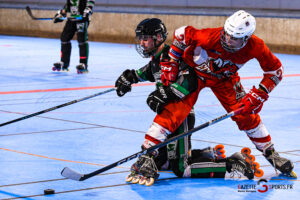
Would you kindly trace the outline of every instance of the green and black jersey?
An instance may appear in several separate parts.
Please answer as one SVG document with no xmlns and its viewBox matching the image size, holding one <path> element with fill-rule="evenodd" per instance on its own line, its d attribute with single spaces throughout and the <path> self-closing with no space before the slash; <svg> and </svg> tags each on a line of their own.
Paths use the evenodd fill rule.
<svg viewBox="0 0 300 200">
<path fill-rule="evenodd" d="M 165 62 L 170 60 L 171 59 L 168 54 L 170 47 L 171 46 L 165 45 L 163 49 L 159 53 L 152 57 L 151 61 L 143 67 L 135 71 L 138 77 L 141 82 L 145 81 L 156 82 L 157 87 L 158 86 L 162 85 L 161 76 L 161 69 L 160 62 Z M 197 89 L 197 76 L 193 69 L 189 66 L 183 62 L 180 62 L 179 67 L 179 71 L 178 76 L 176 82 L 172 83 L 170 87 L 175 95 L 180 99 L 183 99 L 184 97 Z"/>
</svg>

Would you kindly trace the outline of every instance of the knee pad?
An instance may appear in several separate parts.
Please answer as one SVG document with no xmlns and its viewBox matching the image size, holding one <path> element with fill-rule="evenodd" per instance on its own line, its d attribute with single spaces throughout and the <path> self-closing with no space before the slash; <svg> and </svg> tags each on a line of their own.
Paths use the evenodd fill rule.
<svg viewBox="0 0 300 200">
<path fill-rule="evenodd" d="M 154 122 L 153 123 L 150 127 L 145 136 L 145 140 L 143 144 L 143 147 L 147 149 L 148 148 L 155 145 L 160 143 L 164 141 L 170 133 L 170 131 L 165 128 Z"/>
<path fill-rule="evenodd" d="M 246 132 L 246 133 L 250 139 L 255 145 L 258 150 L 263 151 L 264 147 L 270 143 L 271 141 L 271 137 L 269 133 L 263 123 L 261 122 L 257 127 L 249 130 L 244 131 Z"/>
</svg>

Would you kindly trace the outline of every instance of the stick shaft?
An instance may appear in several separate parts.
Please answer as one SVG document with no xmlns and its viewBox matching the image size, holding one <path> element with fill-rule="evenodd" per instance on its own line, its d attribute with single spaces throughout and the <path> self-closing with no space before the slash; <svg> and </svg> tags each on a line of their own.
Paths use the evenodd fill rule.
<svg viewBox="0 0 300 200">
<path fill-rule="evenodd" d="M 205 128 L 211 125 L 216 123 L 233 116 L 239 113 L 241 109 L 238 109 L 238 110 L 230 112 L 212 120 L 202 124 L 188 131 L 176 136 L 166 140 L 165 141 L 161 143 L 144 150 L 122 159 L 105 167 L 102 168 L 90 173 L 86 174 L 80 174 L 69 168 L 67 169 L 68 173 L 64 173 L 64 172 L 66 168 L 63 169 L 61 173 L 64 177 L 79 181 L 82 181 L 97 175 L 108 170 L 120 165 L 131 160 L 141 156 L 142 155 L 149 153 L 168 144 L 172 142 L 180 139 L 193 133 L 197 131 Z M 72 178 L 72 177 L 76 177 L 77 178 Z"/>
<path fill-rule="evenodd" d="M 51 20 L 55 19 L 53 17 L 49 18 L 41 18 L 35 17 L 32 13 L 31 9 L 28 5 L 26 8 L 26 10 L 27 12 L 30 17 L 34 20 Z M 78 16 L 80 17 L 72 17 L 70 18 L 64 17 L 58 18 L 62 20 L 69 19 L 74 21 L 77 20 L 82 20 L 82 16 Z"/>
<path fill-rule="evenodd" d="M 69 105 L 83 101 L 100 95 L 110 92 L 115 90 L 115 88 L 110 88 L 110 89 L 94 94 L 83 98 L 71 101 L 63 104 L 46 109 L 41 111 L 24 116 L 7 122 L 0 124 L 0 127 L 13 123 L 30 118 L 38 115 L 52 111 Z"/>
</svg>

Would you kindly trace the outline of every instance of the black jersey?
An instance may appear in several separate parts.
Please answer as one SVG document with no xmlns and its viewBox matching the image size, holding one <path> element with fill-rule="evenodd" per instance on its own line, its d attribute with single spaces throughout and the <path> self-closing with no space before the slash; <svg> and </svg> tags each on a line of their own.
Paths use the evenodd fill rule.
<svg viewBox="0 0 300 200">
<path fill-rule="evenodd" d="M 95 3 L 95 0 L 67 0 L 66 4 L 65 4 L 64 8 L 66 11 L 71 13 L 71 15 L 83 15 L 84 9 L 87 7 L 89 7 L 92 11 Z"/>
</svg>

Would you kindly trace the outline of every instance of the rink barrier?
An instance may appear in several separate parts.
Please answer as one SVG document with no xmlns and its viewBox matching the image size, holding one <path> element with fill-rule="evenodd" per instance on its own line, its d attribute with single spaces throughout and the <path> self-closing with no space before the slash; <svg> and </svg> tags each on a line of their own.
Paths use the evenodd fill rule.
<svg viewBox="0 0 300 200">
<path fill-rule="evenodd" d="M 136 26 L 142 19 L 154 17 L 160 18 L 166 24 L 169 34 L 167 42 L 170 43 L 173 33 L 175 29 L 185 25 L 191 25 L 197 28 L 218 27 L 223 26 L 226 18 L 225 16 L 207 16 L 185 15 L 142 14 L 124 13 L 107 13 L 95 12 L 92 17 L 92 20 L 88 32 L 90 41 L 114 42 L 119 43 L 134 43 L 134 31 Z M 255 34 L 264 40 L 271 50 L 278 53 L 283 53 L 300 54 L 300 19 L 286 18 L 275 18 L 257 17 L 257 28 Z M 42 37 L 59 38 L 63 28 L 64 22 L 55 24 L 51 21 L 35 21 L 30 18 L 25 9 L 14 9 L 0 8 L 0 34 Z M 34 10 L 33 8 L 34 15 L 41 17 L 55 15 L 55 10 Z"/>
</svg>

